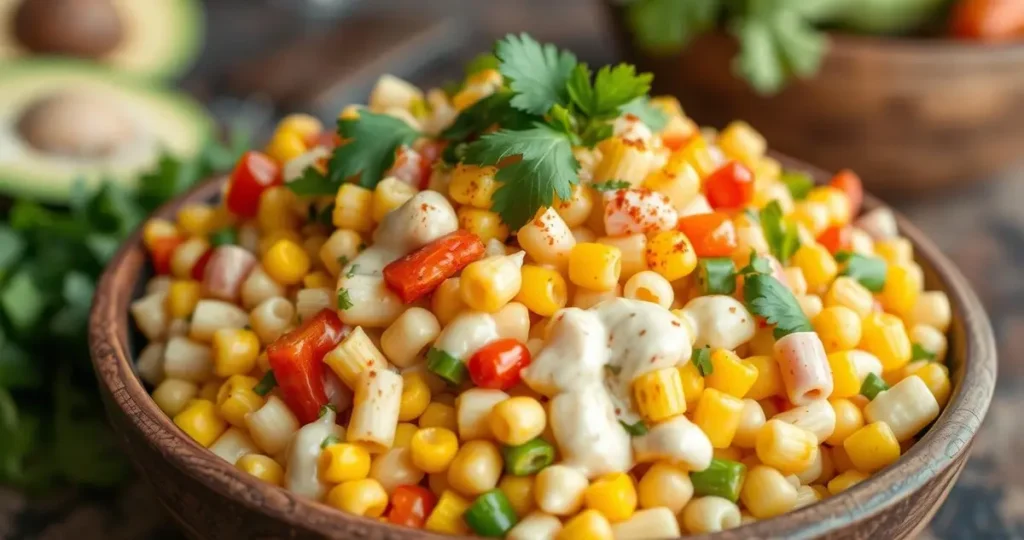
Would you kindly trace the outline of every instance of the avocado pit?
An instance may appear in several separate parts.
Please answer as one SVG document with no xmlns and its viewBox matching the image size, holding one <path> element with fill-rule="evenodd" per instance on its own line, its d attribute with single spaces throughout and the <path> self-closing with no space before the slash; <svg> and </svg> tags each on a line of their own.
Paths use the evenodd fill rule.
<svg viewBox="0 0 1024 540">
<path fill-rule="evenodd" d="M 65 55 L 93 59 L 100 58 L 114 50 L 124 40 L 125 28 L 117 9 L 110 0 L 23 0 L 16 12 L 14 19 L 14 35 L 23 46 L 35 53 Z"/>
<path fill-rule="evenodd" d="M 18 131 L 24 141 L 38 150 L 46 153 L 75 158 L 93 158 L 110 156 L 133 141 L 138 135 L 136 127 L 131 120 L 117 104 L 105 96 L 92 92 L 69 90 L 51 94 L 38 100 L 27 108 L 17 123 Z"/>
</svg>

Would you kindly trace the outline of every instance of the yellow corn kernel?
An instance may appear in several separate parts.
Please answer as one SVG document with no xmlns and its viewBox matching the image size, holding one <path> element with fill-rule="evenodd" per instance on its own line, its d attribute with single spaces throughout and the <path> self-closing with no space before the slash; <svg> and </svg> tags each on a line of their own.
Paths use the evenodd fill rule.
<svg viewBox="0 0 1024 540">
<path fill-rule="evenodd" d="M 364 371 L 374 368 L 380 369 L 385 368 L 388 364 L 386 359 L 362 328 L 358 326 L 333 349 L 324 356 L 323 361 L 349 388 L 354 389 L 358 386 L 360 376 Z"/>
<path fill-rule="evenodd" d="M 148 250 L 152 250 L 157 241 L 161 239 L 176 236 L 179 234 L 177 227 L 171 222 L 165 219 L 154 218 L 148 220 L 143 227 L 143 240 L 144 244 Z"/>
<path fill-rule="evenodd" d="M 372 212 L 373 220 L 377 223 L 381 223 L 386 215 L 403 204 L 414 196 L 418 192 L 417 188 L 395 177 L 389 177 L 380 181 L 375 188 L 373 192 Z"/>
<path fill-rule="evenodd" d="M 373 227 L 373 192 L 366 188 L 350 183 L 345 183 L 338 191 L 332 216 L 332 222 L 336 228 L 349 229 L 362 233 L 368 233 Z"/>
<path fill-rule="evenodd" d="M 877 471 L 894 462 L 900 457 L 900 445 L 892 431 L 885 422 L 879 421 L 864 426 L 848 436 L 843 443 L 843 447 L 854 466 L 860 471 L 870 473 Z"/>
<path fill-rule="evenodd" d="M 699 194 L 701 180 L 696 169 L 681 159 L 681 154 L 677 153 L 671 156 L 664 167 L 648 175 L 644 182 L 644 186 L 667 196 L 675 209 L 683 208 L 692 201 Z"/>
<path fill-rule="evenodd" d="M 460 448 L 448 468 L 447 478 L 451 487 L 460 493 L 469 496 L 476 496 L 495 488 L 502 473 L 503 462 L 499 449 L 493 442 L 482 440 L 471 440 Z"/>
<path fill-rule="evenodd" d="M 564 527 L 555 535 L 555 540 L 613 540 L 614 534 L 608 519 L 599 511 L 591 509 L 581 512 L 565 523 Z"/>
<path fill-rule="evenodd" d="M 277 461 L 265 455 L 257 454 L 250 454 L 240 457 L 236 463 L 236 468 L 261 480 L 270 484 L 279 486 L 282 485 L 284 476 L 284 469 Z"/>
<path fill-rule="evenodd" d="M 847 470 L 829 481 L 827 485 L 828 492 L 832 495 L 836 495 L 844 491 L 869 478 L 869 474 L 854 470 Z"/>
<path fill-rule="evenodd" d="M 795 474 L 803 471 L 812 465 L 816 458 L 818 450 L 817 437 L 812 433 L 804 429 L 780 420 L 769 420 L 757 434 L 755 446 L 756 453 L 761 462 L 777 469 L 784 474 Z"/>
<path fill-rule="evenodd" d="M 812 290 L 823 289 L 829 285 L 838 273 L 838 267 L 835 260 L 826 248 L 819 244 L 803 244 L 792 257 L 792 264 L 802 270 L 809 286 Z"/>
<path fill-rule="evenodd" d="M 593 170 L 593 182 L 598 183 L 610 180 L 623 180 L 634 186 L 639 185 L 649 173 L 652 153 L 642 145 L 629 142 L 621 136 L 614 136 L 601 142 L 598 146 L 602 157 Z"/>
<path fill-rule="evenodd" d="M 275 244 L 281 240 L 288 240 L 300 246 L 304 242 L 302 237 L 296 230 L 280 229 L 265 234 L 259 238 L 257 250 L 261 258 L 265 256 Z"/>
<path fill-rule="evenodd" d="M 396 431 L 392 448 L 409 448 L 411 444 L 411 439 L 419 429 L 415 424 L 406 422 L 400 422 L 396 427 Z"/>
<path fill-rule="evenodd" d="M 747 123 L 742 121 L 733 121 L 721 132 L 716 140 L 717 146 L 730 158 L 738 160 L 749 166 L 754 166 L 764 155 L 767 149 L 767 143 L 764 137 Z"/>
<path fill-rule="evenodd" d="M 757 465 L 748 471 L 744 480 L 740 496 L 745 508 L 755 517 L 759 519 L 765 519 L 782 514 L 794 508 L 797 502 L 797 488 L 788 482 L 786 478 L 780 471 L 766 465 Z"/>
<path fill-rule="evenodd" d="M 751 399 L 760 400 L 770 397 L 783 394 L 784 388 L 778 363 L 772 356 L 764 355 L 759 355 L 746 358 L 745 362 L 754 367 L 757 371 L 757 377 L 745 396 Z M 766 334 L 770 337 L 770 333 Z"/>
<path fill-rule="evenodd" d="M 453 535 L 466 535 L 469 531 L 463 519 L 463 515 L 472 503 L 450 490 L 446 490 L 441 493 L 438 501 L 424 525 L 426 530 L 438 533 Z"/>
<path fill-rule="evenodd" d="M 944 408 L 950 396 L 951 390 L 951 385 L 947 368 L 943 365 L 935 362 L 927 362 L 910 370 L 912 363 L 905 372 L 905 376 L 916 375 L 921 378 L 933 395 L 941 408 Z"/>
<path fill-rule="evenodd" d="M 584 499 L 586 507 L 598 511 L 611 522 L 624 521 L 634 514 L 637 506 L 637 493 L 631 477 L 625 473 L 612 473 L 599 478 L 591 483 L 584 492 Z"/>
<path fill-rule="evenodd" d="M 158 408 L 168 416 L 173 417 L 183 410 L 197 395 L 199 390 L 196 384 L 190 381 L 178 379 L 170 379 L 166 378 L 152 391 L 152 397 Z"/>
<path fill-rule="evenodd" d="M 765 412 L 758 402 L 749 398 L 743 399 L 744 407 L 736 434 L 733 440 L 733 447 L 745 449 L 754 449 L 756 445 L 756 438 L 757 434 L 766 422 Z"/>
<path fill-rule="evenodd" d="M 295 285 L 301 282 L 303 278 L 309 271 L 311 263 L 309 256 L 301 246 L 290 240 L 284 239 L 276 242 L 263 257 L 262 264 L 265 272 L 278 283 L 285 285 Z"/>
<path fill-rule="evenodd" d="M 923 289 L 923 283 L 918 268 L 914 267 L 907 263 L 888 265 L 883 289 L 879 296 L 879 300 L 886 311 L 902 316 L 909 314 L 913 309 Z"/>
<path fill-rule="evenodd" d="M 319 254 L 320 260 L 331 275 L 336 276 L 340 273 L 341 268 L 356 257 L 361 250 L 360 247 L 364 242 L 356 231 L 340 229 L 333 232 L 320 249 Z"/>
<path fill-rule="evenodd" d="M 859 318 L 863 319 L 873 311 L 874 299 L 870 291 L 853 278 L 841 275 L 834 280 L 825 295 L 823 304 L 827 307 L 843 306 L 855 312 Z"/>
<path fill-rule="evenodd" d="M 482 259 L 469 264 L 462 272 L 460 279 L 460 295 L 464 303 L 472 309 L 492 313 L 498 311 L 515 297 L 521 289 L 521 275 L 522 255 L 499 255 Z"/>
<path fill-rule="evenodd" d="M 876 255 L 892 265 L 908 263 L 913 261 L 913 246 L 907 238 L 900 237 L 876 241 L 874 247 Z"/>
<path fill-rule="evenodd" d="M 388 504 L 388 496 L 383 486 L 377 480 L 369 478 L 363 478 L 342 483 L 331 489 L 327 494 L 325 501 L 331 507 L 356 515 L 376 518 L 382 515 Z"/>
<path fill-rule="evenodd" d="M 826 352 L 831 353 L 855 348 L 861 339 L 861 318 L 855 311 L 843 306 L 833 306 L 823 309 L 813 320 L 814 330 L 818 333 Z"/>
<path fill-rule="evenodd" d="M 646 373 L 633 380 L 632 387 L 636 406 L 641 415 L 647 420 L 656 423 L 686 412 L 686 400 L 679 371 L 676 367 L 670 367 Z"/>
<path fill-rule="evenodd" d="M 221 328 L 214 333 L 212 341 L 212 349 L 215 375 L 219 377 L 228 377 L 234 375 L 240 375 L 248 373 L 256 367 L 256 359 L 260 352 L 260 341 L 256 334 L 250 330 L 231 328 Z"/>
<path fill-rule="evenodd" d="M 322 271 L 314 271 L 303 277 L 303 287 L 309 289 L 332 289 L 335 285 L 335 280 L 331 278 L 328 274 Z"/>
<path fill-rule="evenodd" d="M 223 381 L 218 379 L 207 380 L 200 388 L 198 395 L 198 399 L 212 401 L 210 402 L 215 402 L 219 389 Z"/>
<path fill-rule="evenodd" d="M 647 242 L 646 253 L 647 265 L 652 270 L 663 276 L 667 281 L 674 281 L 682 278 L 692 273 L 697 266 L 697 257 L 690 241 L 683 232 L 670 230 L 657 233 Z"/>
<path fill-rule="evenodd" d="M 840 189 L 832 186 L 819 186 L 811 189 L 806 198 L 807 201 L 820 203 L 824 205 L 828 212 L 829 226 L 841 227 L 847 225 L 852 219 L 850 200 L 846 193 Z"/>
<path fill-rule="evenodd" d="M 681 511 L 690 500 L 693 494 L 693 487 L 687 471 L 672 464 L 661 462 L 656 462 L 645 472 L 638 485 L 638 501 L 641 508 L 647 508 L 666 507 L 675 514 Z"/>
<path fill-rule="evenodd" d="M 727 448 L 717 448 L 713 450 L 713 458 L 733 461 L 740 461 L 742 457 L 742 449 L 735 447 L 731 447 Z"/>
<path fill-rule="evenodd" d="M 801 225 L 805 228 L 812 238 L 816 238 L 821 235 L 830 224 L 830 214 L 829 207 L 825 204 L 820 202 L 804 200 L 795 204 L 793 212 L 788 217 L 793 223 Z"/>
<path fill-rule="evenodd" d="M 215 209 L 209 205 L 203 204 L 189 204 L 180 208 L 176 215 L 178 227 L 190 236 L 206 236 L 213 231 L 217 224 L 217 218 Z"/>
<path fill-rule="evenodd" d="M 440 427 L 448 429 L 454 432 L 458 430 L 457 423 L 457 417 L 455 409 L 452 405 L 441 403 L 436 400 L 442 396 L 435 396 L 435 400 L 431 402 L 420 416 L 417 422 L 420 428 L 435 427 Z"/>
<path fill-rule="evenodd" d="M 220 416 L 233 426 L 241 428 L 247 427 L 244 420 L 246 415 L 259 409 L 264 405 L 266 399 L 252 391 L 259 381 L 253 377 L 242 375 L 232 375 L 220 387 L 217 393 L 216 400 L 217 410 Z"/>
<path fill-rule="evenodd" d="M 727 349 L 714 349 L 711 354 L 712 372 L 705 377 L 705 382 L 708 388 L 712 388 L 738 398 L 744 398 L 758 379 L 758 368 L 751 363 L 743 361 L 733 352 Z"/>
<path fill-rule="evenodd" d="M 696 171 L 701 179 L 703 180 L 718 168 L 718 161 L 712 153 L 704 137 L 699 135 L 692 138 L 688 144 L 679 150 L 670 157 L 670 161 L 676 158 L 675 154 L 679 154 L 679 159 L 693 167 Z"/>
<path fill-rule="evenodd" d="M 529 264 L 525 264 L 521 269 L 521 288 L 514 300 L 523 304 L 532 312 L 545 317 L 549 317 L 566 306 L 568 298 L 567 284 L 562 274 L 553 269 Z"/>
<path fill-rule="evenodd" d="M 840 351 L 828 354 L 828 361 L 832 372 L 833 386 L 832 398 L 848 398 L 859 394 L 862 383 L 856 364 L 855 355 L 849 351 Z"/>
<path fill-rule="evenodd" d="M 884 373 L 900 369 L 908 364 L 912 355 L 912 346 L 902 320 L 895 315 L 884 313 L 873 313 L 863 320 L 863 327 L 860 348 L 874 355 L 881 361 Z"/>
<path fill-rule="evenodd" d="M 782 164 L 777 160 L 767 156 L 763 156 L 751 165 L 755 176 L 756 186 L 761 186 L 772 183 L 776 183 L 781 176 L 782 170 Z"/>
<path fill-rule="evenodd" d="M 484 167 L 473 165 L 459 164 L 452 172 L 449 187 L 449 196 L 456 202 L 463 205 L 467 205 L 480 209 L 490 209 L 492 202 L 492 197 L 498 186 L 497 182 L 494 178 L 498 168 L 491 166 Z"/>
<path fill-rule="evenodd" d="M 411 372 L 402 374 L 403 382 L 399 413 L 399 420 L 405 422 L 413 420 L 419 417 L 426 409 L 430 402 L 431 396 L 430 388 L 426 383 L 421 375 L 417 373 Z"/>
<path fill-rule="evenodd" d="M 213 402 L 202 399 L 195 399 L 173 418 L 174 423 L 196 442 L 205 447 L 209 447 L 227 428 L 227 422 L 218 416 Z"/>
<path fill-rule="evenodd" d="M 556 201 L 553 207 L 557 214 L 560 216 L 567 227 L 572 228 L 577 227 L 584 224 L 592 211 L 594 207 L 594 201 L 595 197 L 593 191 L 582 185 L 577 184 L 573 186 L 570 199 L 564 201 L 556 197 Z"/>
<path fill-rule="evenodd" d="M 680 375 L 680 379 L 688 409 L 694 408 L 702 396 L 705 389 L 705 380 L 700 374 L 696 366 L 691 362 L 687 362 L 677 368 Z"/>
<path fill-rule="evenodd" d="M 286 115 L 277 125 L 275 131 L 287 131 L 295 133 L 306 140 L 316 137 L 323 129 L 322 123 L 316 118 L 311 115 L 300 113 Z"/>
<path fill-rule="evenodd" d="M 840 447 L 847 437 L 862 427 L 865 423 L 862 410 L 852 401 L 848 399 L 834 398 L 829 400 L 836 417 L 835 427 L 831 436 L 826 439 L 826 443 L 834 447 Z"/>
<path fill-rule="evenodd" d="M 525 516 L 534 509 L 535 505 L 533 488 L 534 484 L 534 476 L 518 476 L 504 475 L 497 487 L 505 494 L 517 516 Z"/>
<path fill-rule="evenodd" d="M 295 208 L 297 199 L 295 193 L 285 186 L 274 186 L 267 189 L 261 194 L 257 216 L 257 222 L 260 228 L 264 233 L 281 229 L 290 230 L 298 229 L 301 225 L 303 220 L 301 216 L 295 212 Z"/>
<path fill-rule="evenodd" d="M 198 281 L 190 280 L 173 280 L 169 286 L 166 301 L 168 315 L 173 319 L 187 319 L 192 313 L 201 296 L 201 285 Z"/>
<path fill-rule="evenodd" d="M 456 396 L 450 393 L 440 393 L 434 395 L 432 399 L 432 403 L 437 403 L 454 407 L 457 399 Z"/>
<path fill-rule="evenodd" d="M 574 285 L 596 291 L 605 291 L 612 290 L 618 282 L 621 271 L 621 251 L 617 248 L 597 243 L 576 243 L 570 252 L 569 263 L 569 279 Z"/>
<path fill-rule="evenodd" d="M 317 469 L 320 479 L 324 482 L 337 484 L 344 482 L 366 478 L 369 474 L 371 462 L 370 452 L 362 445 L 346 443 L 335 443 L 327 446 L 322 449 L 319 456 Z"/>
<path fill-rule="evenodd" d="M 744 405 L 742 400 L 712 388 L 706 388 L 703 393 L 697 405 L 694 415 L 693 422 L 705 432 L 712 444 L 713 448 L 728 448 L 731 444 L 738 427 Z"/>
<path fill-rule="evenodd" d="M 462 206 L 457 213 L 459 227 L 468 231 L 478 236 L 485 243 L 493 239 L 504 243 L 507 239 L 509 235 L 509 230 L 497 213 L 468 206 Z"/>
<path fill-rule="evenodd" d="M 445 326 L 467 307 L 461 296 L 461 279 L 457 277 L 447 279 L 434 291 L 431 301 L 431 310 L 436 316 L 440 325 Z"/>
<path fill-rule="evenodd" d="M 496 404 L 489 413 L 488 422 L 495 439 L 506 445 L 521 445 L 541 435 L 547 425 L 547 415 L 539 401 L 531 397 L 523 396 L 518 396 L 507 399 Z"/>
<path fill-rule="evenodd" d="M 270 141 L 265 149 L 265 153 L 280 164 L 284 164 L 306 152 L 308 148 L 305 141 L 301 135 L 294 131 L 277 129 L 273 135 Z"/>
</svg>

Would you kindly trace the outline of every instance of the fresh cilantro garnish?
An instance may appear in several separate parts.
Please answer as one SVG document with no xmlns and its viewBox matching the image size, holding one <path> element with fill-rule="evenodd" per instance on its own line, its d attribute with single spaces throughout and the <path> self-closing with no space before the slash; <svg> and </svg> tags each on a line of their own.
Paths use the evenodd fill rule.
<svg viewBox="0 0 1024 540">
<path fill-rule="evenodd" d="M 628 21 L 633 31 L 634 38 L 644 48 L 657 53 L 667 53 L 674 52 L 688 44 L 691 39 L 713 28 L 723 5 L 722 0 L 637 0 L 629 4 L 627 14 Z"/>
<path fill-rule="evenodd" d="M 665 127 L 668 121 L 668 116 L 661 108 L 651 105 L 648 96 L 640 96 L 627 103 L 620 108 L 621 113 L 632 114 L 638 118 L 651 129 L 655 131 L 660 131 Z"/>
<path fill-rule="evenodd" d="M 510 228 L 517 229 L 531 219 L 539 208 L 551 205 L 556 194 L 562 201 L 571 198 L 571 187 L 578 182 L 577 172 L 579 164 L 573 154 L 570 140 L 563 134 L 543 124 L 537 124 L 531 130 L 519 131 L 502 130 L 485 136 L 467 147 L 465 162 L 478 165 L 495 165 L 513 156 L 520 156 L 519 160 L 500 169 L 495 177 L 501 184 L 493 196 L 493 209 Z"/>
<path fill-rule="evenodd" d="M 737 273 L 741 275 L 746 275 L 754 273 L 771 274 L 773 270 L 769 261 L 767 258 L 759 256 L 752 248 L 751 250 L 748 265 L 740 269 Z"/>
<path fill-rule="evenodd" d="M 588 117 L 613 118 L 619 115 L 621 108 L 648 93 L 653 76 L 648 73 L 637 74 L 633 65 L 621 64 L 614 67 L 604 66 L 598 72 L 592 83 L 590 71 L 586 64 L 577 64 L 568 82 L 567 88 L 571 101 L 581 113 Z"/>
<path fill-rule="evenodd" d="M 713 365 L 711 361 L 711 350 L 707 347 L 698 348 L 694 347 L 692 352 L 691 361 L 696 367 L 701 376 L 705 377 L 713 373 Z"/>
<path fill-rule="evenodd" d="M 340 441 L 339 437 L 332 435 L 328 435 L 322 442 L 320 446 L 321 449 L 324 449 L 334 444 L 338 444 Z"/>
<path fill-rule="evenodd" d="M 887 263 L 879 257 L 871 257 L 848 251 L 841 251 L 835 254 L 835 260 L 842 265 L 839 275 L 848 276 L 856 280 L 871 292 L 880 293 L 884 288 L 887 276 Z"/>
<path fill-rule="evenodd" d="M 797 227 L 792 224 L 787 225 L 783 220 L 782 209 L 778 202 L 773 200 L 764 208 L 760 212 L 759 216 L 766 240 L 772 253 L 780 263 L 785 264 L 800 247 Z"/>
<path fill-rule="evenodd" d="M 911 359 L 912 361 L 921 360 L 934 361 L 936 358 L 936 353 L 930 351 L 926 349 L 918 343 L 914 343 L 912 346 L 912 354 Z"/>
<path fill-rule="evenodd" d="M 276 378 L 273 371 L 268 371 L 261 379 L 253 389 L 255 393 L 261 396 L 266 396 L 277 384 Z"/>
<path fill-rule="evenodd" d="M 629 424 L 625 422 L 620 420 L 619 422 L 626 431 L 630 435 L 634 437 L 645 435 L 649 431 L 647 426 L 642 420 L 632 424 Z"/>
<path fill-rule="evenodd" d="M 513 107 L 511 103 L 514 93 L 507 90 L 500 90 L 482 99 L 460 113 L 454 122 L 439 135 L 444 140 L 459 142 L 466 141 L 473 137 L 478 135 L 495 126 L 513 130 L 526 129 L 541 120 L 540 116 L 530 114 Z"/>
<path fill-rule="evenodd" d="M 497 57 L 491 53 L 480 53 L 466 64 L 464 71 L 467 77 L 479 72 L 491 69 L 498 69 L 500 63 Z"/>
<path fill-rule="evenodd" d="M 510 87 L 515 94 L 510 103 L 518 109 L 537 115 L 546 115 L 553 105 L 567 103 L 568 92 L 566 84 L 577 62 L 575 55 L 567 51 L 561 51 L 552 44 L 541 44 L 526 34 L 509 35 L 496 43 L 495 55 L 500 61 L 499 70 L 508 82 Z"/>
<path fill-rule="evenodd" d="M 349 292 L 347 289 L 342 288 L 337 291 L 337 308 L 341 310 L 346 310 L 350 308 L 354 305 L 351 300 Z"/>
<path fill-rule="evenodd" d="M 633 185 L 628 182 L 623 180 L 608 180 L 608 181 L 590 184 L 590 187 L 600 192 L 613 191 L 630 188 Z"/>
<path fill-rule="evenodd" d="M 810 322 L 790 290 L 776 279 L 767 273 L 754 272 L 747 273 L 744 280 L 743 289 L 745 303 L 750 312 L 765 318 L 768 323 L 776 325 L 773 334 L 776 339 L 780 339 L 786 335 L 799 332 L 808 332 L 813 330 Z"/>
<path fill-rule="evenodd" d="M 823 32 L 819 31 L 799 11 L 777 2 L 747 2 L 747 13 L 731 23 L 730 30 L 740 44 L 740 52 L 735 61 L 735 68 L 751 85 L 758 93 L 771 94 L 778 92 L 790 78 L 806 78 L 816 73 L 824 56 L 828 41 Z"/>
<path fill-rule="evenodd" d="M 347 278 L 351 278 L 355 276 L 359 265 L 357 264 L 353 264 L 346 273 L 345 276 Z"/>
</svg>

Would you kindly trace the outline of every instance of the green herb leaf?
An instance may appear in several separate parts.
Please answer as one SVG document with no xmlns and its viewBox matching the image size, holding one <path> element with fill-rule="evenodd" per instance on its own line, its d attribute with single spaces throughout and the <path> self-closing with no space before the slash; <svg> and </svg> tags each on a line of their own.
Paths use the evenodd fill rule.
<svg viewBox="0 0 1024 540">
<path fill-rule="evenodd" d="M 755 252 L 752 248 L 751 251 L 748 265 L 739 270 L 738 274 L 747 275 L 756 273 L 765 274 L 772 274 L 773 270 L 769 261 L 766 257 L 762 257 Z"/>
<path fill-rule="evenodd" d="M 636 99 L 644 97 L 648 93 L 653 76 L 648 73 L 637 74 L 633 65 L 621 64 L 614 67 L 605 66 L 600 69 L 591 85 L 589 68 L 584 64 L 577 64 L 568 82 L 567 89 L 572 102 L 581 112 L 589 117 L 610 119 L 618 116 L 621 108 Z"/>
<path fill-rule="evenodd" d="M 819 31 L 798 12 L 778 3 L 750 2 L 747 13 L 732 24 L 730 30 L 740 43 L 740 54 L 734 61 L 734 70 L 746 79 L 758 93 L 771 94 L 778 92 L 791 77 L 808 77 L 817 72 L 827 47 L 827 41 L 823 33 Z"/>
<path fill-rule="evenodd" d="M 552 44 L 541 44 L 525 33 L 518 36 L 510 34 L 496 43 L 495 54 L 500 62 L 499 70 L 515 94 L 511 101 L 511 105 L 520 110 L 537 115 L 545 115 L 555 103 L 564 105 L 568 103 L 566 84 L 577 62 L 576 56 L 567 51 L 561 51 Z"/>
<path fill-rule="evenodd" d="M 620 111 L 623 113 L 632 114 L 638 118 L 652 130 L 656 132 L 662 130 L 666 125 L 668 121 L 668 116 L 661 108 L 651 105 L 649 98 L 644 95 L 633 100 L 621 107 Z"/>
<path fill-rule="evenodd" d="M 623 180 L 608 180 L 608 181 L 590 184 L 590 187 L 600 192 L 615 191 L 632 187 L 632 184 Z"/>
<path fill-rule="evenodd" d="M 340 443 L 340 439 L 334 435 L 328 435 L 322 442 L 320 446 L 321 449 L 324 449 L 331 445 Z"/>
<path fill-rule="evenodd" d="M 642 420 L 632 424 L 629 424 L 625 422 L 620 420 L 619 422 L 629 435 L 635 437 L 644 435 L 648 433 L 648 428 Z"/>
<path fill-rule="evenodd" d="M 277 385 L 276 377 L 272 370 L 266 373 L 256 385 L 253 389 L 255 393 L 261 396 L 267 396 Z"/>
<path fill-rule="evenodd" d="M 766 240 L 772 253 L 781 264 L 785 265 L 800 246 L 797 227 L 793 225 L 786 225 L 783 221 L 783 217 L 781 207 L 777 201 L 773 200 L 764 208 L 760 212 L 759 216 Z"/>
<path fill-rule="evenodd" d="M 0 307 L 12 328 L 17 332 L 26 334 L 38 324 L 43 316 L 47 303 L 46 294 L 36 283 L 29 269 L 25 267 L 17 272 L 8 280 L 0 294 Z"/>
<path fill-rule="evenodd" d="M 863 382 L 861 388 L 860 393 L 870 400 L 873 400 L 880 393 L 889 389 L 888 385 L 884 380 L 874 373 L 868 373 Z"/>
<path fill-rule="evenodd" d="M 495 178 L 502 184 L 494 194 L 492 210 L 498 213 L 510 228 L 517 229 L 531 219 L 539 208 L 551 205 L 556 194 L 562 201 L 571 198 L 571 187 L 578 182 L 579 164 L 573 154 L 570 140 L 565 135 L 543 124 L 539 124 L 530 130 L 520 131 L 502 130 L 485 136 L 470 145 L 466 152 L 465 162 L 478 165 L 496 165 L 509 157 L 520 156 L 520 161 L 501 167 Z"/>
<path fill-rule="evenodd" d="M 650 52 L 664 54 L 678 51 L 696 36 L 712 29 L 716 24 L 718 15 L 723 8 L 723 2 L 719 0 L 638 0 L 628 4 L 627 19 L 632 31 L 633 39 Z"/>
<path fill-rule="evenodd" d="M 705 377 L 713 373 L 713 365 L 711 361 L 711 350 L 707 347 L 698 348 L 694 347 L 692 352 L 691 361 L 696 367 L 701 376 Z"/>
<path fill-rule="evenodd" d="M 781 182 L 787 187 L 790 193 L 795 200 L 801 200 L 805 199 L 814 185 L 813 179 L 806 173 L 798 171 L 784 171 L 780 178 Z"/>
<path fill-rule="evenodd" d="M 936 353 L 930 351 L 926 349 L 918 343 L 914 343 L 912 346 L 912 352 L 911 361 L 923 360 L 932 361 L 936 360 Z"/>
<path fill-rule="evenodd" d="M 346 310 L 350 308 L 354 305 L 351 300 L 349 292 L 347 289 L 342 288 L 337 291 L 337 308 L 341 310 Z"/>
<path fill-rule="evenodd" d="M 355 276 L 358 268 L 360 266 L 357 264 L 353 264 L 346 273 L 345 276 L 347 278 L 351 278 Z"/>
<path fill-rule="evenodd" d="M 22 349 L 12 341 L 7 340 L 3 335 L 3 331 L 0 327 L 0 389 L 32 389 L 40 387 L 43 381 L 42 363 L 32 358 Z"/>
<path fill-rule="evenodd" d="M 842 266 L 838 275 L 848 276 L 856 280 L 871 292 L 880 293 L 884 288 L 887 275 L 887 263 L 879 257 L 871 257 L 848 251 L 842 251 L 835 254 L 836 261 Z"/>
<path fill-rule="evenodd" d="M 540 116 L 529 114 L 513 107 L 511 102 L 515 94 L 507 90 L 501 90 L 482 99 L 460 113 L 453 123 L 441 133 L 440 137 L 444 140 L 462 142 L 479 135 L 496 126 L 514 130 L 525 129 L 542 120 Z M 459 159 L 452 159 L 453 163 Z"/>
<path fill-rule="evenodd" d="M 498 69 L 500 65 L 498 58 L 492 53 L 480 53 L 467 63 L 464 70 L 467 77 L 480 72 L 490 69 Z"/>
<path fill-rule="evenodd" d="M 9 271 L 13 269 L 23 256 L 26 248 L 26 243 L 20 234 L 4 224 L 0 224 L 0 284 Z"/>
<path fill-rule="evenodd" d="M 769 324 L 775 324 L 774 334 L 775 339 L 780 339 L 786 335 L 793 333 L 813 331 L 813 327 L 790 290 L 784 285 L 769 274 L 763 273 L 751 273 L 746 275 L 743 288 L 745 304 L 751 312 L 765 318 Z"/>
<path fill-rule="evenodd" d="M 321 418 L 329 411 L 337 412 L 337 407 L 333 404 L 329 403 L 323 406 L 322 406 L 318 413 L 318 417 Z"/>
</svg>

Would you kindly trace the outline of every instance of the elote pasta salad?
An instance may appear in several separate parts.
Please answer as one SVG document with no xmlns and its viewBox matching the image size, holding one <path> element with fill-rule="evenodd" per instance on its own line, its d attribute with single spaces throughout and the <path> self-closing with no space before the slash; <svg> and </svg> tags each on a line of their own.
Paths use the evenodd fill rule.
<svg viewBox="0 0 1024 540">
<path fill-rule="evenodd" d="M 348 513 L 429 531 L 522 540 L 659 538 L 723 530 L 782 514 L 847 490 L 900 458 L 947 404 L 952 386 L 944 360 L 951 307 L 944 292 L 924 291 L 922 271 L 888 209 L 862 213 L 859 177 L 845 170 L 820 187 L 766 154 L 766 140 L 742 121 L 718 131 L 696 127 L 673 98 L 647 97 L 651 77 L 625 64 L 593 71 L 566 51 L 513 34 L 471 64 L 460 87 L 425 92 L 392 76 L 380 78 L 366 105 L 341 110 L 336 130 L 305 114 L 284 117 L 264 151 L 247 152 L 234 168 L 220 202 L 183 206 L 174 221 L 151 219 L 142 232 L 156 274 L 130 312 L 147 341 L 136 367 L 156 403 L 185 434 L 244 473 Z"/>
</svg>

